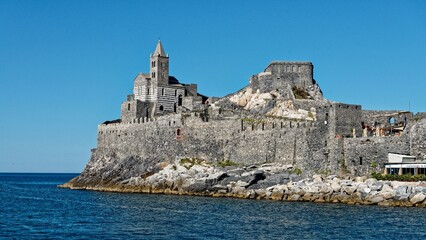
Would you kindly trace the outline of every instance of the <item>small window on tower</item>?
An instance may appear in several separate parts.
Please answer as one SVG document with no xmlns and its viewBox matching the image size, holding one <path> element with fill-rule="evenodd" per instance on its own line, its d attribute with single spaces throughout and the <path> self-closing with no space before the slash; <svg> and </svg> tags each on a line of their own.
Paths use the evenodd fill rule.
<svg viewBox="0 0 426 240">
<path fill-rule="evenodd" d="M 162 96 L 164 96 L 165 89 L 163 87 L 161 92 Z"/>
<path fill-rule="evenodd" d="M 148 87 L 147 89 L 147 95 L 151 94 L 150 93 L 150 89 Z"/>
<path fill-rule="evenodd" d="M 130 110 L 130 103 L 129 102 L 127 107 L 129 112 Z"/>
</svg>

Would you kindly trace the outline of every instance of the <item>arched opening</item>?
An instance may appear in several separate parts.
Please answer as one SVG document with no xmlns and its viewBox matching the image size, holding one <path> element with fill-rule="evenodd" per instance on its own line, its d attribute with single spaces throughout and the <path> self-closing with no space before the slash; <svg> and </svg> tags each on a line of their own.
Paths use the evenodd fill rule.
<svg viewBox="0 0 426 240">
<path fill-rule="evenodd" d="M 128 103 L 127 110 L 130 111 L 130 107 L 131 107 L 130 103 Z"/>
<path fill-rule="evenodd" d="M 174 111 L 176 114 L 177 110 L 177 107 L 175 102 L 174 107 Z"/>
<path fill-rule="evenodd" d="M 177 90 L 175 90 L 175 96 L 177 96 Z"/>
<path fill-rule="evenodd" d="M 166 89 L 162 88 L 161 95 L 164 96 L 165 90 Z"/>
<path fill-rule="evenodd" d="M 392 125 L 396 124 L 395 123 L 395 119 L 396 118 L 393 117 L 389 118 L 389 123 Z"/>
<path fill-rule="evenodd" d="M 149 118 L 149 109 L 147 107 L 146 112 L 146 118 Z"/>
<path fill-rule="evenodd" d="M 178 100 L 178 106 L 182 106 L 182 95 L 179 95 Z"/>
<path fill-rule="evenodd" d="M 163 111 L 164 109 L 163 105 L 160 105 L 159 108 L 160 111 Z"/>
</svg>

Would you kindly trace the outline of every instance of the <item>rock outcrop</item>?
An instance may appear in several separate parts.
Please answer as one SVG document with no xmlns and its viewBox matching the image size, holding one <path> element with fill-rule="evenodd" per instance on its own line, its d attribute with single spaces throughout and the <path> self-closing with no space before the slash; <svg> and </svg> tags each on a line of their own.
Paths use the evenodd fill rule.
<svg viewBox="0 0 426 240">
<path fill-rule="evenodd" d="M 137 175 L 139 170 L 133 169 L 125 174 L 115 175 L 116 169 L 109 169 L 112 171 L 106 171 L 98 178 L 90 174 L 90 167 L 86 168 L 86 172 L 60 187 L 75 189 L 85 189 L 105 191 L 153 193 L 187 195 L 195 195 L 219 197 L 233 197 L 251 199 L 267 199 L 281 201 L 297 201 L 320 202 L 389 206 L 411 206 L 426 207 L 426 183 L 422 182 L 379 181 L 371 178 L 359 177 L 352 179 L 342 179 L 335 175 L 328 176 L 314 175 L 309 178 L 301 179 L 300 172 L 291 165 L 273 164 L 267 164 L 242 167 L 230 166 L 223 167 L 211 165 L 196 159 L 186 159 L 186 161 L 177 160 L 173 163 L 162 163 L 149 169 L 144 169 L 145 174 Z M 127 159 L 132 162 L 136 159 Z"/>
</svg>

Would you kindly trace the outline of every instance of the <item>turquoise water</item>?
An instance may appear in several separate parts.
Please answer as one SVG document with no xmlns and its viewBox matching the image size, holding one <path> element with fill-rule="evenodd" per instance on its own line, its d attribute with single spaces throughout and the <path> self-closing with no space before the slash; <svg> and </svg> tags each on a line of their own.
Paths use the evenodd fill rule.
<svg viewBox="0 0 426 240">
<path fill-rule="evenodd" d="M 426 239 L 426 209 L 418 208 L 396 208 L 372 206 L 351 206 L 336 204 L 297 203 L 183 196 L 108 193 L 104 192 L 70 190 L 57 188 L 56 185 L 62 184 L 77 174 L 12 174 L 0 173 L 0 238 L 61 239 L 80 239 L 84 238 L 97 239 Z"/>
</svg>

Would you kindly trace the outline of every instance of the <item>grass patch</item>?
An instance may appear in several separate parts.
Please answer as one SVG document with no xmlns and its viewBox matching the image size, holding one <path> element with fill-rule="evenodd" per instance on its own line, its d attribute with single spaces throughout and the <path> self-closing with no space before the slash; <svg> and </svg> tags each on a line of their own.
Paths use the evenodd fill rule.
<svg viewBox="0 0 426 240">
<path fill-rule="evenodd" d="M 218 160 L 217 165 L 221 167 L 231 166 L 235 166 L 238 164 L 229 160 L 221 160 L 223 161 L 219 161 Z"/>
</svg>

